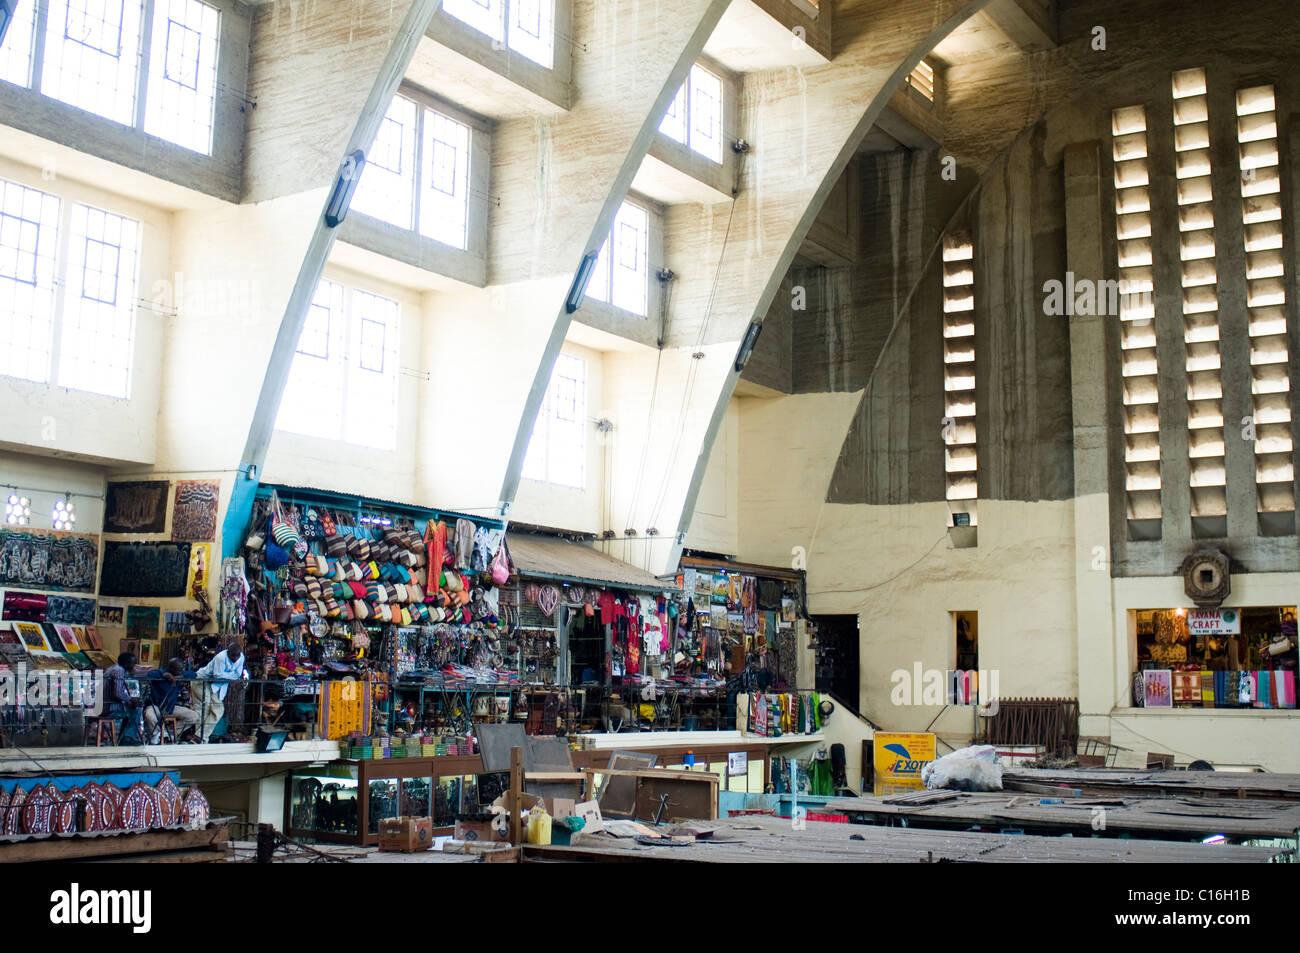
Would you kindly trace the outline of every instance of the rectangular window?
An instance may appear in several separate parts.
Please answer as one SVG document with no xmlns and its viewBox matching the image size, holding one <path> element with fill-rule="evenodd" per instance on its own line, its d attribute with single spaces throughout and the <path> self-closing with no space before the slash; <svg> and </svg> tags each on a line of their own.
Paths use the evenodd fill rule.
<svg viewBox="0 0 1300 953">
<path fill-rule="evenodd" d="M 307 315 L 275 424 L 279 430 L 385 450 L 396 447 L 397 361 L 400 307 L 394 300 L 322 279 Z"/>
<path fill-rule="evenodd" d="M 0 46 L 0 80 L 24 87 L 29 86 L 36 19 L 36 0 L 25 0 L 19 3 L 4 38 L 3 46 Z"/>
<path fill-rule="evenodd" d="M 585 295 L 641 316 L 647 315 L 649 273 L 648 256 L 649 214 L 646 209 L 625 201 L 617 214 L 611 235 L 602 247 Z"/>
<path fill-rule="evenodd" d="M 59 355 L 58 385 L 119 398 L 129 398 L 136 308 L 136 285 L 139 255 L 139 222 L 92 207 L 78 204 L 72 207 Z"/>
<path fill-rule="evenodd" d="M 41 90 L 43 94 L 129 126 L 134 125 L 138 70 L 142 24 L 140 0 L 49 0 Z"/>
<path fill-rule="evenodd" d="M 205 155 L 212 152 L 213 121 L 216 95 L 220 24 L 220 10 L 200 0 L 155 0 L 145 123 L 146 132 Z"/>
<path fill-rule="evenodd" d="M 508 44 L 510 48 L 548 69 L 553 68 L 554 42 L 554 0 L 509 0 L 509 31 Z"/>
<path fill-rule="evenodd" d="M 345 288 L 341 284 L 322 279 L 318 285 L 301 334 L 277 417 L 277 429 L 324 439 L 339 440 L 342 434 L 342 397 L 344 374 L 342 357 L 345 346 Z"/>
<path fill-rule="evenodd" d="M 1278 129 L 1275 94 L 1272 85 L 1238 90 L 1236 100 L 1249 329 L 1256 472 L 1257 504 L 1259 514 L 1292 514 L 1295 508 L 1290 369 L 1286 308 L 1286 285 Z M 1294 532 L 1294 517 L 1289 517 L 1284 525 L 1286 535 Z"/>
<path fill-rule="evenodd" d="M 412 229 L 417 171 L 416 132 L 418 107 L 411 99 L 396 95 L 392 100 L 369 152 L 352 205 L 355 210 L 404 229 Z"/>
<path fill-rule="evenodd" d="M 525 462 L 523 476 L 528 479 L 578 488 L 585 487 L 586 427 L 586 369 L 584 360 L 568 354 L 562 354 L 557 358 L 544 402 L 538 413 Z"/>
<path fill-rule="evenodd" d="M 721 163 L 723 154 L 723 84 L 720 78 L 697 64 L 693 66 L 686 83 L 681 87 L 660 124 L 659 131 L 676 141 L 689 146 L 692 150 L 716 163 Z"/>
<path fill-rule="evenodd" d="M 1120 310 L 1121 371 L 1123 382 L 1127 519 L 1130 539 L 1159 538 L 1162 515 L 1158 372 L 1155 326 L 1153 260 L 1151 235 L 1147 125 L 1145 107 L 1133 106 L 1112 111 L 1112 137 L 1116 216 L 1117 265 L 1124 303 Z"/>
<path fill-rule="evenodd" d="M 395 301 L 360 290 L 352 290 L 351 335 L 345 387 L 344 440 L 349 443 L 384 450 L 393 450 L 396 445 L 397 359 L 399 304 Z"/>
<path fill-rule="evenodd" d="M 943 248 L 944 338 L 945 446 L 946 497 L 949 502 L 975 500 L 978 496 L 976 416 L 973 243 L 966 236 L 946 236 Z M 965 512 L 965 508 L 958 506 L 952 512 Z"/>
<path fill-rule="evenodd" d="M 427 237 L 459 249 L 467 248 L 468 229 L 469 175 L 471 130 L 468 126 L 426 107 L 423 111 L 423 176 L 420 213 L 420 232 Z"/>
<path fill-rule="evenodd" d="M 0 374 L 41 382 L 47 381 L 50 372 L 56 274 L 56 253 L 61 201 L 55 196 L 0 179 Z"/>
<path fill-rule="evenodd" d="M 499 42 L 505 40 L 505 10 L 506 0 L 443 0 L 442 9 L 447 13 Z"/>
</svg>

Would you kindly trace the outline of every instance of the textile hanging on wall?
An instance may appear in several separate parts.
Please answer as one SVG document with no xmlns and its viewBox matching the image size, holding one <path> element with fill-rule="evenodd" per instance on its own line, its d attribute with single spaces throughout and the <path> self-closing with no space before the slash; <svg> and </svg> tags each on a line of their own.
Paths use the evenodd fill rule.
<svg viewBox="0 0 1300 953">
<path fill-rule="evenodd" d="M 171 537 L 173 541 L 211 541 L 215 540 L 220 488 L 220 481 L 182 480 L 177 482 L 173 512 Z"/>
<path fill-rule="evenodd" d="M 323 686 L 321 710 L 321 735 L 328 740 L 340 740 L 353 731 L 369 735 L 371 728 L 372 687 L 369 682 L 341 681 L 330 681 Z"/>
<path fill-rule="evenodd" d="M 11 592 L 6 592 L 4 596 L 3 609 L 0 615 L 4 620 L 32 621 L 37 622 L 44 621 L 47 613 L 49 597 L 42 594 Z"/>
<path fill-rule="evenodd" d="M 161 533 L 165 530 L 166 506 L 170 485 L 169 481 L 142 481 L 138 482 L 108 482 L 104 526 L 104 533 Z"/>
<path fill-rule="evenodd" d="M 99 594 L 106 596 L 133 597 L 143 596 L 164 597 L 182 597 L 186 595 L 191 548 L 189 543 L 133 543 L 110 541 L 105 543 L 103 570 Z"/>
<path fill-rule="evenodd" d="M 61 591 L 94 592 L 99 546 L 99 536 L 39 530 L 0 530 L 0 585 Z"/>
<path fill-rule="evenodd" d="M 96 604 L 94 599 L 60 596 L 49 596 L 46 612 L 46 621 L 76 625 L 91 625 L 95 624 Z"/>
<path fill-rule="evenodd" d="M 149 640 L 158 640 L 159 634 L 161 611 L 158 606 L 129 606 L 127 610 L 126 635 L 128 639 Z"/>
</svg>

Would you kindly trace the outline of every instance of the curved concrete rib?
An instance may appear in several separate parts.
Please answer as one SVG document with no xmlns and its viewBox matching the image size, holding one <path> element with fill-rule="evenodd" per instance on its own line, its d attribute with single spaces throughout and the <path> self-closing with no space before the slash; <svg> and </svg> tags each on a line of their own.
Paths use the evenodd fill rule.
<svg viewBox="0 0 1300 953">
<path fill-rule="evenodd" d="M 808 230 L 862 139 L 911 70 L 943 38 L 988 4 L 988 0 L 864 0 L 836 5 L 834 58 L 828 66 L 804 70 L 789 69 L 745 76 L 740 126 L 753 148 L 736 202 L 673 210 L 665 227 L 669 264 L 678 274 L 665 351 L 653 357 L 619 355 L 617 373 L 642 377 L 648 386 L 633 388 L 617 411 L 624 420 L 614 486 L 609 487 L 618 526 L 660 529 L 656 542 L 626 541 L 613 544 L 612 553 L 661 573 L 675 567 L 714 442 L 739 375 L 735 367 L 736 347 L 750 321 L 765 316 Z M 637 417 L 645 417 L 644 396 L 655 390 L 671 410 L 637 432 Z M 644 444 L 657 448 L 648 458 L 640 452 Z"/>
</svg>

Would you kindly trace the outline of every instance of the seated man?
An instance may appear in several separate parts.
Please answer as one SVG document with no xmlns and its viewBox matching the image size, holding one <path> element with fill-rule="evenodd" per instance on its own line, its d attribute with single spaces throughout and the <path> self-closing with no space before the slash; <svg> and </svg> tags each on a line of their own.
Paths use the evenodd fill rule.
<svg viewBox="0 0 1300 953">
<path fill-rule="evenodd" d="M 177 703 L 182 685 L 183 666 L 179 659 L 172 659 L 164 670 L 156 670 L 149 673 L 149 684 L 152 690 L 152 703 L 144 709 L 144 718 L 151 744 L 162 741 L 160 727 L 163 717 L 172 715 L 178 718 L 176 742 L 187 727 L 198 725 L 199 712 Z"/>
<path fill-rule="evenodd" d="M 131 652 L 120 654 L 116 663 L 104 671 L 104 714 L 118 723 L 118 744 L 137 745 L 142 744 L 140 718 L 141 699 L 138 691 L 133 694 L 128 683 L 136 681 L 132 678 L 137 659 Z"/>
</svg>

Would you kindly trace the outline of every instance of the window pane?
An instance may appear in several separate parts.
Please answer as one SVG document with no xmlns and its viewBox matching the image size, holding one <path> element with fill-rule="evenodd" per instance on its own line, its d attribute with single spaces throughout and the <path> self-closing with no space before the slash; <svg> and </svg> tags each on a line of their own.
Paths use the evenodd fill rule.
<svg viewBox="0 0 1300 953">
<path fill-rule="evenodd" d="M 48 380 L 53 322 L 55 261 L 60 202 L 57 197 L 0 179 L 0 374 L 41 382 Z"/>
<path fill-rule="evenodd" d="M 693 150 L 719 164 L 722 160 L 722 85 L 720 79 L 699 66 L 693 66 L 691 73 L 691 106 L 690 145 Z"/>
<path fill-rule="evenodd" d="M 420 222 L 420 233 L 439 242 L 463 249 L 467 247 L 470 128 L 433 110 L 425 109 L 423 126 L 423 169 Z"/>
<path fill-rule="evenodd" d="M 345 429 L 344 438 L 347 442 L 383 450 L 393 450 L 396 445 L 397 349 L 399 306 L 395 301 L 355 289 L 352 293 L 352 335 L 344 413 Z"/>
<path fill-rule="evenodd" d="M 50 0 L 46 33 L 45 56 L 41 82 L 43 94 L 124 124 L 133 125 L 141 25 L 141 0 Z"/>
<path fill-rule="evenodd" d="M 658 130 L 678 142 L 685 144 L 687 140 L 687 128 L 686 121 L 688 88 L 686 83 L 679 88 Z"/>
<path fill-rule="evenodd" d="M 211 154 L 220 29 L 220 11 L 201 0 L 155 0 L 145 127 L 146 132 L 203 154 Z"/>
<path fill-rule="evenodd" d="M 616 217 L 613 234 L 614 254 L 612 273 L 612 293 L 611 304 L 644 317 L 647 309 L 648 277 L 647 253 L 648 241 L 648 216 L 646 210 L 625 202 Z"/>
<path fill-rule="evenodd" d="M 442 7 L 444 11 L 498 41 L 504 40 L 505 14 L 505 0 L 444 0 Z"/>
<path fill-rule="evenodd" d="M 351 208 L 404 229 L 412 229 L 416 170 L 415 145 L 417 106 L 412 100 L 396 95 L 388 109 L 369 152 Z"/>
<path fill-rule="evenodd" d="M 557 358 L 545 399 L 537 417 L 525 462 L 523 474 L 524 478 L 579 488 L 585 486 L 586 386 L 584 361 L 572 355 L 562 354 Z"/>
<path fill-rule="evenodd" d="M 76 205 L 72 208 L 59 358 L 58 385 L 123 398 L 130 397 L 130 375 L 133 350 L 140 226 L 137 222 L 85 205 Z"/>
<path fill-rule="evenodd" d="M 20 0 L 13 20 L 5 34 L 3 45 L 0 49 L 0 80 L 23 86 L 29 86 L 35 21 L 36 0 Z"/>
<path fill-rule="evenodd" d="M 345 319 L 343 285 L 323 279 L 318 285 L 300 338 L 276 420 L 277 429 L 319 438 L 336 440 L 341 438 L 345 377 L 343 360 Z"/>
<path fill-rule="evenodd" d="M 554 26 L 553 22 L 554 0 L 510 0 L 510 28 L 508 42 L 509 47 L 550 70 L 553 65 Z"/>
</svg>

